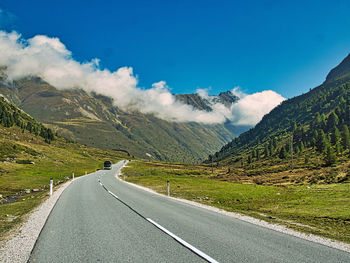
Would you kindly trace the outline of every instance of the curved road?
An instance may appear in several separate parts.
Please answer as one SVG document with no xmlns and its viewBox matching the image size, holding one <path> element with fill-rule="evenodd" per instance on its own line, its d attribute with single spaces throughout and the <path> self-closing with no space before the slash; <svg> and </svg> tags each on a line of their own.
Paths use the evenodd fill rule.
<svg viewBox="0 0 350 263">
<path fill-rule="evenodd" d="M 39 237 L 28 262 L 209 262 L 346 262 L 350 262 L 350 253 L 344 252 L 268 229 L 222 215 L 208 210 L 196 207 L 145 191 L 118 180 L 114 176 L 122 166 L 124 162 L 119 162 L 110 171 L 102 170 L 76 180 L 64 191 L 51 213 Z"/>
</svg>

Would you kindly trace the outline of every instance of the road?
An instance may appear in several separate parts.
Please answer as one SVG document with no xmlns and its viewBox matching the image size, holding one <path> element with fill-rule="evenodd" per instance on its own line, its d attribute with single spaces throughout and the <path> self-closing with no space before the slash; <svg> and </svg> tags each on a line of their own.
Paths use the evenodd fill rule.
<svg viewBox="0 0 350 263">
<path fill-rule="evenodd" d="M 350 253 L 345 252 L 314 243 L 232 218 L 202 208 L 196 207 L 142 190 L 116 179 L 115 175 L 124 162 L 119 162 L 110 170 L 101 170 L 76 180 L 64 191 L 51 213 L 41 233 L 33 250 L 29 262 L 209 262 L 333 262 L 350 262 Z"/>
</svg>

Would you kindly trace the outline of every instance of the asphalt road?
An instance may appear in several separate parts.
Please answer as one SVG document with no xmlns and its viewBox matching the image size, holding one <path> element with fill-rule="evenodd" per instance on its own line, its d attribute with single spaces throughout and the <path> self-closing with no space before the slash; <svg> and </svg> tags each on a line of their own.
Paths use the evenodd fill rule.
<svg viewBox="0 0 350 263">
<path fill-rule="evenodd" d="M 114 176 L 123 163 L 115 164 L 112 170 L 101 170 L 75 181 L 64 191 L 51 213 L 39 237 L 31 255 L 30 262 L 206 262 L 331 262 L 350 262 L 350 253 L 344 252 L 225 216 L 220 214 L 147 192 L 118 180 Z"/>
</svg>

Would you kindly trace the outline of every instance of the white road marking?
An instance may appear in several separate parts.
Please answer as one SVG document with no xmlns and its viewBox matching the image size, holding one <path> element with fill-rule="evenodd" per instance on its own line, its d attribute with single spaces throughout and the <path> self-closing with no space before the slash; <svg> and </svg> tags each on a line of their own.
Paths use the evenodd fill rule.
<svg viewBox="0 0 350 263">
<path fill-rule="evenodd" d="M 217 261 L 191 245 L 182 239 L 166 229 L 151 219 L 149 218 L 147 218 L 148 221 L 164 232 L 189 249 L 195 253 L 209 262 L 214 263 L 218 263 L 218 261 Z"/>
<path fill-rule="evenodd" d="M 135 212 L 158 228 L 159 229 L 174 239 L 185 247 L 187 248 L 199 256 L 211 263 L 220 263 L 203 252 L 193 246 L 174 234 L 163 227 L 151 219 L 150 218 L 146 218 L 140 214 L 135 210 L 133 208 L 129 207 L 130 208 Z M 105 188 L 109 194 L 110 194 L 117 199 L 120 200 L 118 196 L 117 196 L 109 190 Z M 99 181 L 100 185 L 104 187 L 100 180 Z M 122 201 L 120 202 L 122 202 L 126 205 L 129 206 Z"/>
<path fill-rule="evenodd" d="M 115 198 L 119 199 L 119 197 L 115 195 L 115 194 L 108 190 L 108 193 L 115 197 Z"/>
</svg>

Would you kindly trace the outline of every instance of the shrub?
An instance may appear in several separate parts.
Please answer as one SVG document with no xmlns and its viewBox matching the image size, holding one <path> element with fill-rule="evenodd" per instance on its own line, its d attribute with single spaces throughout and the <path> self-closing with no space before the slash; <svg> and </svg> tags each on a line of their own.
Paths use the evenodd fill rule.
<svg viewBox="0 0 350 263">
<path fill-rule="evenodd" d="M 31 160 L 17 160 L 16 163 L 21 164 L 33 164 L 33 161 Z"/>
</svg>

